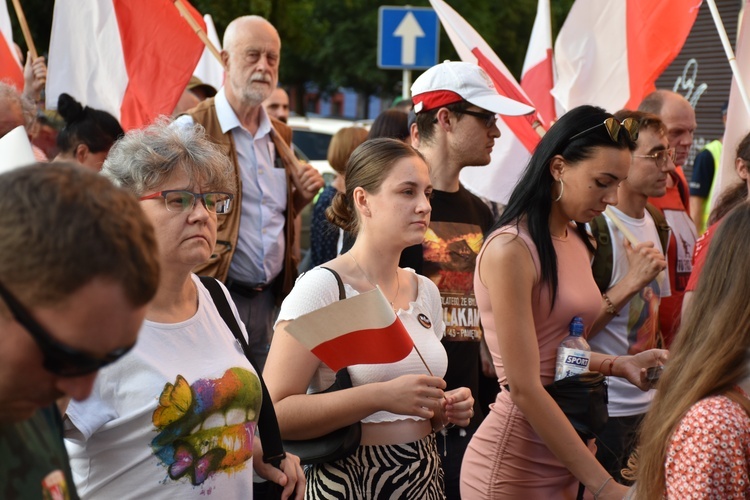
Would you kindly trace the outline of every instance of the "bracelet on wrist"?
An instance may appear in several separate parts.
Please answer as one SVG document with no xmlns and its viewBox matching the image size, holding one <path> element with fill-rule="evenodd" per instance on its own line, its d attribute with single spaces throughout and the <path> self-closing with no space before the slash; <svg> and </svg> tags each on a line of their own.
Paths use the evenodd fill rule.
<svg viewBox="0 0 750 500">
<path fill-rule="evenodd" d="M 622 356 L 615 356 L 610 365 L 610 376 L 613 376 L 614 374 L 614 367 L 617 360 L 617 359 Z"/>
<path fill-rule="evenodd" d="M 599 496 L 602 492 L 606 486 L 613 478 L 611 476 L 606 479 L 593 495 L 594 499 L 597 500 Z"/>
</svg>

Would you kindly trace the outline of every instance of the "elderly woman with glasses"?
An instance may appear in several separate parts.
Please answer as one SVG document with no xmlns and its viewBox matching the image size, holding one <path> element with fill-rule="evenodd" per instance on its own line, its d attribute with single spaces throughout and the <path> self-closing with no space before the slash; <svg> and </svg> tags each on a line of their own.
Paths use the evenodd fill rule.
<svg viewBox="0 0 750 500">
<path fill-rule="evenodd" d="M 156 231 L 161 272 L 156 296 L 149 305 L 136 347 L 117 364 L 102 370 L 88 401 L 70 403 L 66 411 L 65 436 L 77 489 L 83 498 L 201 498 L 209 494 L 222 499 L 252 499 L 253 469 L 274 482 L 284 485 L 284 497 L 302 498 L 304 478 L 297 458 L 284 459 L 281 471 L 263 462 L 255 432 L 262 400 L 259 378 L 214 304 L 211 295 L 191 270 L 211 257 L 216 242 L 217 218 L 233 208 L 232 168 L 226 157 L 208 141 L 201 129 L 171 127 L 164 122 L 140 131 L 133 131 L 114 145 L 101 173 L 139 198 L 142 208 Z M 222 289 L 236 318 L 238 314 L 226 290 Z"/>
</svg>

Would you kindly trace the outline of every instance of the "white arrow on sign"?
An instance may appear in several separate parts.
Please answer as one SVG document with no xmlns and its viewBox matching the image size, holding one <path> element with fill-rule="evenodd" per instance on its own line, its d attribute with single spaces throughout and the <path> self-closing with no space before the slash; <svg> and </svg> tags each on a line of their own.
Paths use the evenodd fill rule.
<svg viewBox="0 0 750 500">
<path fill-rule="evenodd" d="M 401 65 L 413 65 L 416 61 L 416 39 L 424 37 L 425 35 L 413 13 L 409 11 L 399 24 L 394 33 L 394 37 L 402 37 Z"/>
</svg>

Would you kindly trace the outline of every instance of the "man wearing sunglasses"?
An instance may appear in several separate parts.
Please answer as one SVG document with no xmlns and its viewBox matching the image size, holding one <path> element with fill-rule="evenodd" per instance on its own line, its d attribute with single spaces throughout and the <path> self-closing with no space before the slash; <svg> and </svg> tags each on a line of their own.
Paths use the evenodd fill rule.
<svg viewBox="0 0 750 500">
<path fill-rule="evenodd" d="M 592 264 L 594 275 L 606 303 L 610 321 L 598 332 L 591 332 L 588 338 L 592 351 L 607 354 L 617 363 L 617 356 L 634 355 L 657 346 L 659 330 L 659 306 L 661 298 L 670 295 L 670 285 L 667 273 L 663 272 L 667 264 L 664 253 L 669 234 L 666 221 L 657 209 L 648 203 L 648 198 L 665 196 L 668 175 L 674 171 L 674 150 L 668 145 L 665 126 L 657 116 L 635 111 L 624 110 L 615 113 L 615 119 L 620 122 L 630 119 L 638 123 L 639 130 L 627 178 L 620 183 L 617 194 L 618 202 L 590 223 L 597 247 Z M 608 391 L 609 422 L 597 438 L 597 458 L 618 482 L 624 482 L 620 472 L 626 465 L 635 443 L 635 432 L 653 397 L 654 391 L 644 391 L 624 380 L 610 377 Z M 605 269 L 610 272 L 603 277 Z"/>
<path fill-rule="evenodd" d="M 429 69 L 416 79 L 411 89 L 419 141 L 418 149 L 425 157 L 430 169 L 433 186 L 432 211 L 428 236 L 423 244 L 405 249 L 399 265 L 412 268 L 435 281 L 441 293 L 446 329 L 443 341 L 449 360 L 446 376 L 447 389 L 469 387 L 475 400 L 474 417 L 467 428 L 444 430 L 437 440 L 445 476 L 447 499 L 459 498 L 459 472 L 465 448 L 484 415 L 479 401 L 480 349 L 482 334 L 473 288 L 473 279 L 476 255 L 481 246 L 483 234 L 492 226 L 494 219 L 492 212 L 482 200 L 465 189 L 459 181 L 460 170 L 468 166 L 486 166 L 490 161 L 490 154 L 500 134 L 497 124 L 497 115 L 524 115 L 534 110 L 530 107 L 499 95 L 486 73 L 477 65 L 465 62 L 444 62 Z"/>
<path fill-rule="evenodd" d="M 77 498 L 62 438 L 62 423 L 55 401 L 70 398 L 81 400 L 89 396 L 97 370 L 125 355 L 133 346 L 145 313 L 145 306 L 155 293 L 158 281 L 155 237 L 136 199 L 96 173 L 65 163 L 29 165 L 0 175 L 0 449 L 4 455 L 0 463 L 0 498 Z"/>
<path fill-rule="evenodd" d="M 648 200 L 663 212 L 672 229 L 672 235 L 668 249 L 668 261 L 672 295 L 663 300 L 660 309 L 660 320 L 665 349 L 669 347 L 679 328 L 683 298 L 692 270 L 692 259 L 697 238 L 697 231 L 690 214 L 689 189 L 682 168 L 687 163 L 695 129 L 697 126 L 693 107 L 682 95 L 667 90 L 657 90 L 646 96 L 639 106 L 639 110 L 658 115 L 666 127 L 669 146 L 675 149 L 675 172 L 670 175 L 665 196 Z"/>
</svg>

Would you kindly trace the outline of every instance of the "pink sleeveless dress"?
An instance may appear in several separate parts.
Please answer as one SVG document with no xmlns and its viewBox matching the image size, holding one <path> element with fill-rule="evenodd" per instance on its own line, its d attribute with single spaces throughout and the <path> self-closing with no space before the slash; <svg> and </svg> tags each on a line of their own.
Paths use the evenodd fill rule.
<svg viewBox="0 0 750 500">
<path fill-rule="evenodd" d="M 501 390 L 487 416 L 471 440 L 463 460 L 461 474 L 461 496 L 467 499 L 575 499 L 579 483 L 547 447 L 512 400 L 507 391 Z M 587 250 L 574 227 L 570 225 L 566 238 L 553 238 L 558 268 L 558 289 L 554 308 L 550 311 L 551 295 L 547 284 L 535 283 L 532 296 L 534 320 L 540 355 L 540 372 L 542 385 L 554 381 L 557 346 L 568 333 L 568 326 L 574 316 L 582 317 L 587 330 L 598 314 L 601 298 L 593 278 Z M 502 361 L 498 348 L 497 331 L 487 288 L 482 284 L 477 271 L 474 280 L 474 288 L 486 339 L 501 385 L 507 384 Z M 527 246 L 535 265 L 537 276 L 541 276 L 539 257 L 535 246 L 524 226 L 519 226 L 520 234 L 513 225 L 494 231 L 487 239 L 477 259 L 477 267 L 488 242 L 501 233 L 518 234 Z"/>
</svg>

